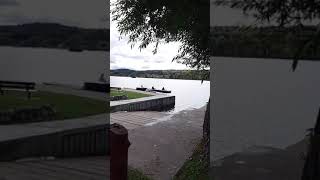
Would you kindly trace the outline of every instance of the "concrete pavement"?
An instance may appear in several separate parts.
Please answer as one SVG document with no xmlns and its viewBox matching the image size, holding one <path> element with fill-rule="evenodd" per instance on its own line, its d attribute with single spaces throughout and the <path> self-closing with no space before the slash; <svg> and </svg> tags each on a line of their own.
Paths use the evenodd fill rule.
<svg viewBox="0 0 320 180">
<path fill-rule="evenodd" d="M 156 180 L 170 180 L 182 166 L 186 160 L 190 157 L 195 147 L 200 141 L 202 137 L 202 128 L 205 111 L 205 107 L 200 109 L 190 110 L 186 110 L 162 120 L 151 124 L 152 125 L 129 130 L 129 140 L 132 144 L 129 148 L 129 165 L 142 171 L 146 175 Z"/>
</svg>

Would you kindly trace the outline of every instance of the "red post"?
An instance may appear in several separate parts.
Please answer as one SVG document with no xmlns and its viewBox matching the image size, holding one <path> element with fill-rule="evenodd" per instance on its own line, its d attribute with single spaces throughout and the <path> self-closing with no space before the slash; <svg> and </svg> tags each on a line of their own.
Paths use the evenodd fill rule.
<svg viewBox="0 0 320 180">
<path fill-rule="evenodd" d="M 128 139 L 128 132 L 126 128 L 119 124 L 112 124 L 110 128 L 110 176 L 111 180 L 127 180 L 128 166 L 128 149 L 130 145 L 130 143 Z"/>
</svg>

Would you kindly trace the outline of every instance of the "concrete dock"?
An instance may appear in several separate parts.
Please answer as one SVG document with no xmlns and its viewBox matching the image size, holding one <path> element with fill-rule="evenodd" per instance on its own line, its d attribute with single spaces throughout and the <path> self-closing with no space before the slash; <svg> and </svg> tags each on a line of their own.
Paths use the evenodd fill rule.
<svg viewBox="0 0 320 180">
<path fill-rule="evenodd" d="M 173 108 L 175 104 L 175 96 L 171 96 L 159 94 L 160 95 L 151 96 L 142 98 L 125 100 L 117 101 L 112 101 L 110 102 L 110 106 L 111 112 L 124 111 L 144 111 L 163 110 L 168 110 Z"/>
<path fill-rule="evenodd" d="M 139 91 L 132 89 L 128 89 L 126 88 L 122 90 L 128 91 L 151 95 L 151 96 L 142 98 L 126 100 L 116 101 L 110 101 L 110 108 L 111 112 L 124 111 L 148 111 L 169 110 L 173 108 L 175 104 L 175 96 L 159 93 L 149 92 L 143 91 Z M 36 88 L 41 91 L 45 91 L 57 93 L 67 94 L 84 97 L 90 98 L 98 100 L 107 101 L 109 96 L 105 93 L 85 90 L 81 89 L 81 87 L 76 87 L 67 85 L 51 84 L 38 84 Z"/>
<path fill-rule="evenodd" d="M 171 116 L 170 114 L 163 112 L 156 112 L 144 111 L 141 111 L 137 112 L 118 112 L 112 113 L 110 114 L 111 118 L 111 124 L 116 123 L 120 124 L 127 128 L 129 130 L 131 130 L 145 126 L 149 124 L 150 124 L 162 121 Z"/>
</svg>

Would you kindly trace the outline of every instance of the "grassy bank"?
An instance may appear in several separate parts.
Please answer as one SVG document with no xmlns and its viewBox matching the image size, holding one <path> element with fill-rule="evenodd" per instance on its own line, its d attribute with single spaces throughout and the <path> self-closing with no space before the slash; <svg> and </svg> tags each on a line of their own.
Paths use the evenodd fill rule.
<svg viewBox="0 0 320 180">
<path fill-rule="evenodd" d="M 140 93 L 128 91 L 120 90 L 111 90 L 111 94 L 109 95 L 114 96 L 118 96 L 125 95 L 129 98 L 127 99 L 135 99 L 145 97 L 151 96 L 151 95 Z"/>
<path fill-rule="evenodd" d="M 89 98 L 82 97 L 71 95 L 53 93 L 40 91 L 32 93 L 31 99 L 27 99 L 27 96 L 25 92 L 11 91 L 7 91 L 4 95 L 0 95 L 0 111 L 5 110 L 16 108 L 33 107 L 39 107 L 45 105 L 49 105 L 49 104 L 53 106 L 57 113 L 56 119 L 58 120 L 82 117 L 96 114 L 105 113 L 107 112 L 107 101 L 101 101 Z"/>
<path fill-rule="evenodd" d="M 208 166 L 206 162 L 204 162 L 201 158 L 203 157 L 204 153 L 204 143 L 202 140 L 197 146 L 194 151 L 191 157 L 187 160 L 179 171 L 178 171 L 173 180 L 209 180 L 208 170 Z"/>
</svg>

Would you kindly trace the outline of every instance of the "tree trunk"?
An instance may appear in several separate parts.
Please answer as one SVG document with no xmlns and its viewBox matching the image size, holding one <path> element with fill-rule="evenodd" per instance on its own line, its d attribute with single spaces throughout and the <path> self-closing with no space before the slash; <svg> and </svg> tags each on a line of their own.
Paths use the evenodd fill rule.
<svg viewBox="0 0 320 180">
<path fill-rule="evenodd" d="M 308 149 L 308 153 L 305 162 L 303 170 L 302 178 L 300 179 L 305 180 L 319 180 L 320 178 L 320 108 L 319 111 L 315 127 L 312 131 L 311 134 L 310 139 L 310 143 Z"/>
</svg>

